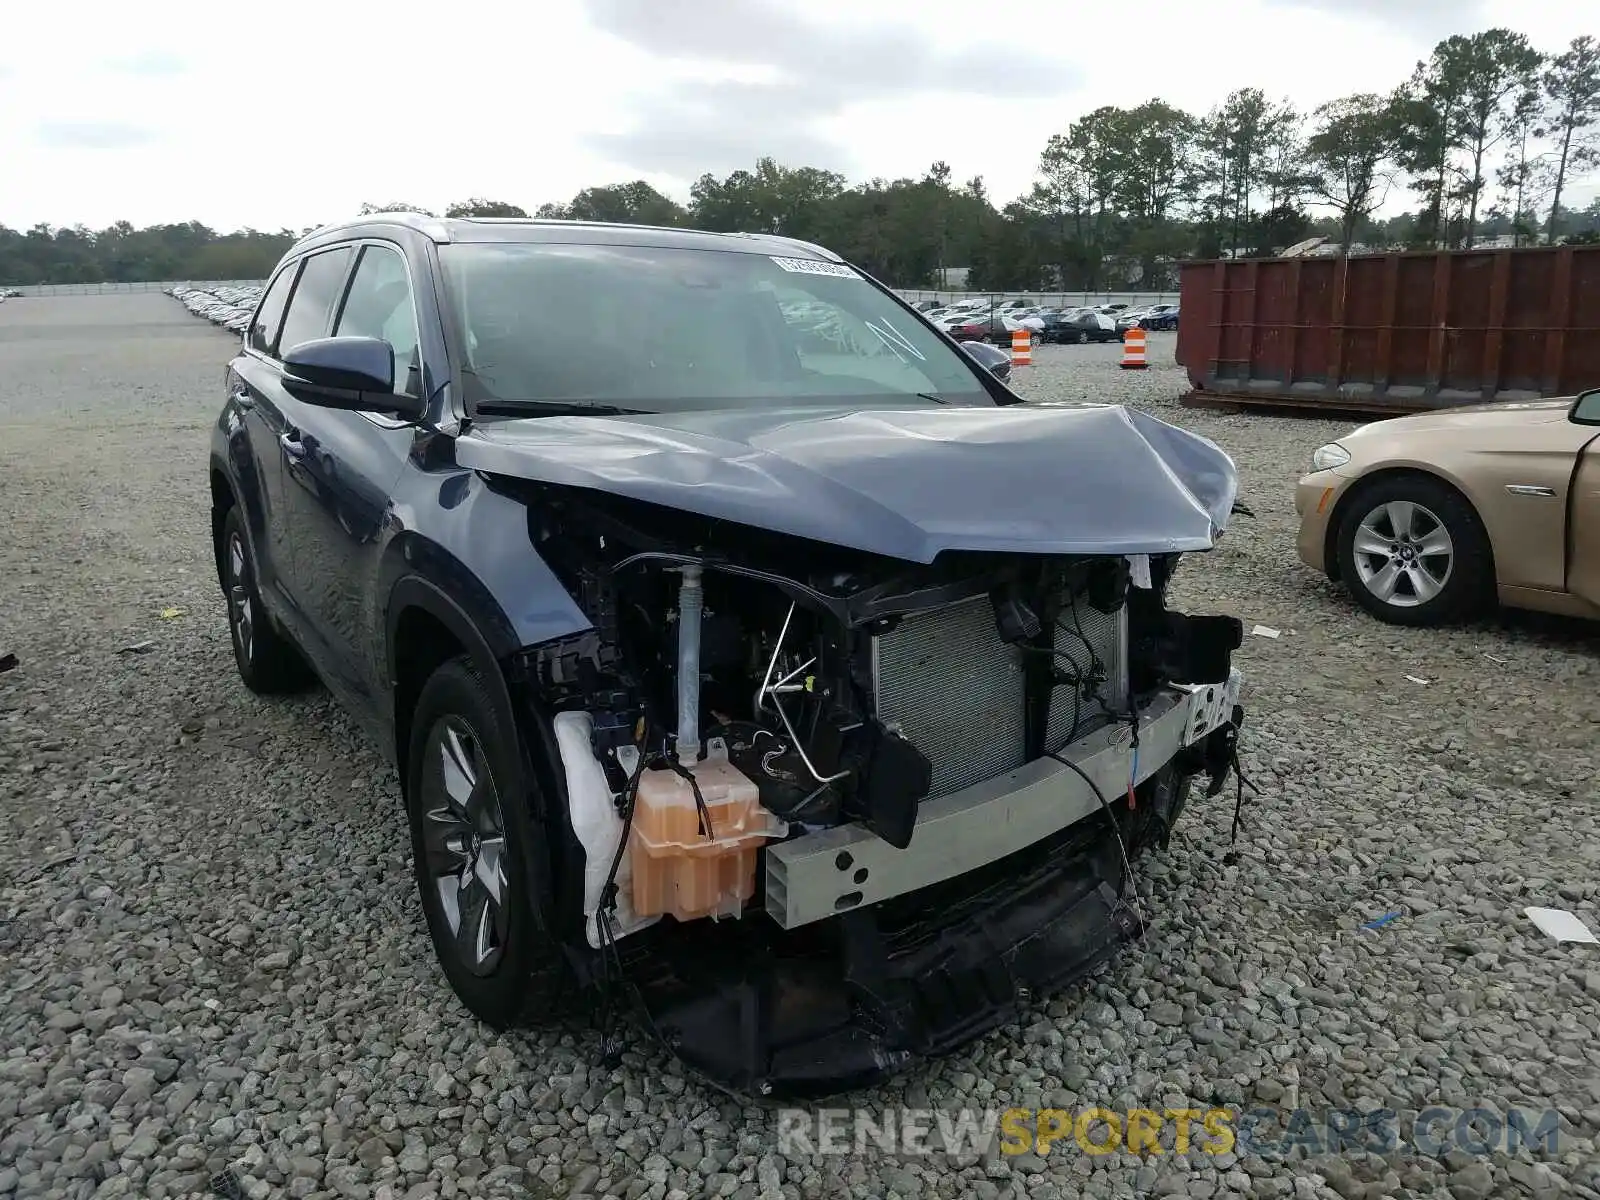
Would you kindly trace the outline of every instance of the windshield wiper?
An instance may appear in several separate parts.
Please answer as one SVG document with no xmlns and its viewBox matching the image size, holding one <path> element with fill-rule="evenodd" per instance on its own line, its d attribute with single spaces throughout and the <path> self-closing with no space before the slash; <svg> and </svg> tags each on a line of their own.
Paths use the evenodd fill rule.
<svg viewBox="0 0 1600 1200">
<path fill-rule="evenodd" d="M 915 393 L 917 398 L 928 400 L 941 405 L 948 405 L 949 401 L 935 394 L 929 393 L 920 393 Z"/>
<path fill-rule="evenodd" d="M 607 404 L 534 399 L 484 399 L 478 401 L 475 406 L 477 413 L 493 415 L 528 415 L 533 414 L 547 416 L 574 415 L 607 416 L 640 415 L 648 410 L 631 409 Z"/>
</svg>

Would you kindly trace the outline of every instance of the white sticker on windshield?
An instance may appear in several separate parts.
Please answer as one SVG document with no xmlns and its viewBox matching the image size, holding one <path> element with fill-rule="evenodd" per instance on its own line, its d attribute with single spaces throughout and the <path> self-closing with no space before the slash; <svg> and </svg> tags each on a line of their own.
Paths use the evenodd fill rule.
<svg viewBox="0 0 1600 1200">
<path fill-rule="evenodd" d="M 772 261 L 785 271 L 793 273 L 860 279 L 860 275 L 848 266 L 823 261 L 771 256 Z"/>
</svg>

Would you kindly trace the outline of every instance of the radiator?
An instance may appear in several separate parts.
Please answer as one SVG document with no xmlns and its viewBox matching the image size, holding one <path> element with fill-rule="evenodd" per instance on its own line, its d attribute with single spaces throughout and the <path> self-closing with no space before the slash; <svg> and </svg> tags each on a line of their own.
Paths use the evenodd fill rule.
<svg viewBox="0 0 1600 1200">
<path fill-rule="evenodd" d="M 931 797 L 944 795 L 1024 765 L 1026 753 L 1024 652 L 1000 640 L 987 595 L 907 618 L 873 643 L 878 718 L 917 746 L 932 761 Z M 1057 648 L 1085 667 L 1091 658 L 1086 640 L 1108 676 L 1100 692 L 1107 706 L 1119 712 L 1126 707 L 1125 611 L 1108 617 L 1080 602 L 1077 613 L 1064 612 L 1056 640 Z M 1072 721 L 1072 697 L 1069 688 L 1058 688 L 1052 698 L 1046 743 L 1054 751 L 1066 743 Z M 1091 717 L 1104 713 L 1100 705 L 1088 700 L 1080 704 L 1080 719 L 1087 728 Z M 1060 666 L 1072 669 L 1063 657 Z"/>
<path fill-rule="evenodd" d="M 1064 610 L 1058 622 L 1055 644 L 1059 652 L 1058 666 L 1069 671 L 1075 670 L 1087 675 L 1093 659 L 1097 657 L 1105 679 L 1098 689 L 1096 698 L 1079 700 L 1077 714 L 1081 733 L 1097 727 L 1109 719 L 1107 710 L 1119 717 L 1125 715 L 1128 707 L 1128 679 L 1126 663 L 1126 606 L 1110 615 L 1100 612 L 1080 598 L 1072 609 Z M 1058 752 L 1071 738 L 1074 711 L 1073 690 L 1069 687 L 1058 687 L 1053 694 L 1046 732 L 1046 749 Z"/>
</svg>

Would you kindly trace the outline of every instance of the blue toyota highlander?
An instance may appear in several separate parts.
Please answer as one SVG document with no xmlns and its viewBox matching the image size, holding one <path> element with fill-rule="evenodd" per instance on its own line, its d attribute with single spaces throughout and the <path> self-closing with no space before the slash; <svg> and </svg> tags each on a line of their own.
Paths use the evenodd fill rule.
<svg viewBox="0 0 1600 1200">
<path fill-rule="evenodd" d="M 1210 549 L 1234 508 L 1234 465 L 1208 441 L 1119 406 L 1033 406 L 879 283 L 824 249 L 782 237 L 601 224 L 381 215 L 316 231 L 291 248 L 270 279 L 227 376 L 210 456 L 214 546 L 239 675 L 260 694 L 324 682 L 398 767 L 419 891 L 442 972 L 468 1011 L 496 1026 L 545 1019 L 572 999 L 626 1011 L 709 1081 L 745 1094 L 822 1094 L 870 1081 L 910 1059 L 954 1048 L 1009 1018 L 1019 998 L 1064 985 L 1141 933 L 1130 872 L 1141 851 L 1165 843 L 1196 778 L 1214 796 L 1230 772 L 1240 722 L 1237 620 L 1170 611 L 1165 592 L 1181 554 Z"/>
</svg>

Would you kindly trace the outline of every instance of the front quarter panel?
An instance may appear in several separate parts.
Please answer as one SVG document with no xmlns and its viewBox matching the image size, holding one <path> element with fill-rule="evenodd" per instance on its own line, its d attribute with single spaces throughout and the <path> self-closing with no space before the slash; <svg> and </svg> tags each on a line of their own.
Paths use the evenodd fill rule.
<svg viewBox="0 0 1600 1200">
<path fill-rule="evenodd" d="M 587 630 L 592 625 L 530 542 L 527 509 L 522 501 L 491 489 L 480 474 L 454 465 L 434 470 L 418 470 L 414 465 L 404 474 L 391 515 L 397 529 L 385 548 L 379 595 L 390 596 L 403 578 L 419 576 L 445 595 L 469 617 L 497 660 L 518 649 Z"/>
<path fill-rule="evenodd" d="M 257 560 L 253 566 L 260 584 L 272 583 L 276 577 L 276 563 L 262 549 L 268 545 L 266 526 L 268 515 L 269 493 L 261 474 L 263 468 L 252 445 L 248 412 L 239 399 L 244 386 L 234 363 L 230 363 L 224 374 L 224 403 L 212 430 L 210 456 L 211 466 L 223 474 L 236 501 L 242 510 Z"/>
<path fill-rule="evenodd" d="M 1302 562 L 1330 576 L 1336 575 L 1336 567 L 1330 549 L 1331 522 L 1342 497 L 1353 478 L 1341 469 L 1328 469 L 1304 476 L 1297 483 L 1294 500 L 1299 523 L 1297 539 L 1297 551 Z"/>
</svg>

